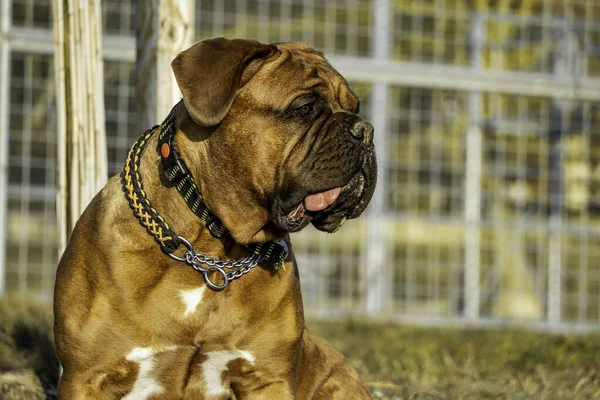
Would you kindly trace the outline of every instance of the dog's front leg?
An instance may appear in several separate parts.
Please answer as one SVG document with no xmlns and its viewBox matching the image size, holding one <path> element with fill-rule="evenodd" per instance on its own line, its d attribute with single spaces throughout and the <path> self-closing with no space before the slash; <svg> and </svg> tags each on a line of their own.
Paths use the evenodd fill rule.
<svg viewBox="0 0 600 400">
<path fill-rule="evenodd" d="M 334 400 L 361 399 L 366 400 L 371 398 L 358 374 L 338 351 L 323 339 L 305 329 L 303 337 L 303 342 L 298 374 L 297 400 Z"/>
</svg>

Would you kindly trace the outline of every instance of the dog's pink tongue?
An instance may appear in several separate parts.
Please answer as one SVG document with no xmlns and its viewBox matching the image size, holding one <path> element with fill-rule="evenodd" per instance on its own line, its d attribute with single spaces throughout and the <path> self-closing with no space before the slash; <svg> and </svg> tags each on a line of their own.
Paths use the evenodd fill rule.
<svg viewBox="0 0 600 400">
<path fill-rule="evenodd" d="M 304 200 L 304 205 L 306 210 L 313 211 L 319 211 L 324 209 L 335 202 L 342 188 L 338 187 L 336 188 L 307 196 Z"/>
</svg>

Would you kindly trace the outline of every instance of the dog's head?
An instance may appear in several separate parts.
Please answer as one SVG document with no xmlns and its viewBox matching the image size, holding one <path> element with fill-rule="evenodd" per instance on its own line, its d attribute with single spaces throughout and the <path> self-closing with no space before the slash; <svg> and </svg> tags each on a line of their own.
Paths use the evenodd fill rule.
<svg viewBox="0 0 600 400">
<path fill-rule="evenodd" d="M 311 222 L 320 230 L 332 232 L 338 229 L 345 220 L 358 217 L 366 207 L 374 191 L 377 175 L 372 126 L 358 115 L 359 101 L 342 76 L 332 68 L 319 52 L 302 43 L 279 43 L 267 45 L 251 40 L 229 40 L 221 38 L 203 41 L 178 55 L 172 65 L 187 111 L 193 122 L 181 128 L 185 133 L 176 143 L 199 185 L 209 207 L 224 223 L 235 239 L 243 243 L 268 240 L 287 232 L 298 231 Z"/>
</svg>

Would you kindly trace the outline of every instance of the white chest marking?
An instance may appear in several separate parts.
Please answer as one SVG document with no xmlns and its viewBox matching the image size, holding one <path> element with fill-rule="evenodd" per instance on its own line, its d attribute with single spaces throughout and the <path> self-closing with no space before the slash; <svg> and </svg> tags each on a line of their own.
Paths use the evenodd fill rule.
<svg viewBox="0 0 600 400">
<path fill-rule="evenodd" d="M 149 348 L 144 348 L 136 347 L 127 354 L 126 359 L 129 361 L 137 362 L 139 365 L 139 370 L 137 378 L 129 394 L 123 397 L 122 400 L 143 400 L 147 399 L 151 396 L 162 392 L 163 389 L 157 381 L 150 375 L 153 365 L 153 355 L 160 351 Z M 168 348 L 164 350 L 170 350 L 173 348 Z"/>
<path fill-rule="evenodd" d="M 207 286 L 202 286 L 202 287 L 194 289 L 185 290 L 181 290 L 180 293 L 182 300 L 186 307 L 186 309 L 184 313 L 184 317 L 187 317 L 194 312 L 195 312 L 198 305 L 201 301 L 205 290 Z"/>
<path fill-rule="evenodd" d="M 221 378 L 223 373 L 227 368 L 229 361 L 239 358 L 242 358 L 254 365 L 255 360 L 253 355 L 247 351 L 239 350 L 225 350 L 221 351 L 218 351 L 206 353 L 208 357 L 202 365 L 204 374 L 204 379 L 208 396 L 220 396 L 229 394 L 229 388 L 225 387 Z"/>
</svg>

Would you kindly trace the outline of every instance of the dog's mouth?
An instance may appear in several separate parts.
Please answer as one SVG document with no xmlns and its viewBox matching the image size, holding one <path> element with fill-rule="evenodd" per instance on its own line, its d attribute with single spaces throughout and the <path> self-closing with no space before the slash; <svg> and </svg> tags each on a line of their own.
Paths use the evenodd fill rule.
<svg viewBox="0 0 600 400">
<path fill-rule="evenodd" d="M 332 189 L 308 195 L 290 211 L 287 215 L 288 220 L 293 221 L 299 221 L 305 216 L 307 211 L 316 212 L 322 211 L 334 203 L 337 199 L 341 191 L 342 187 L 337 187 Z"/>
<path fill-rule="evenodd" d="M 316 191 L 303 195 L 297 193 L 287 201 L 283 201 L 278 197 L 272 204 L 273 221 L 280 229 L 290 232 L 299 231 L 311 222 L 317 229 L 328 232 L 335 232 L 342 226 L 347 219 L 357 218 L 365 209 L 373 194 L 376 181 L 376 165 L 374 149 L 372 145 L 366 153 L 362 165 L 344 185 Z M 292 198 L 301 199 L 294 202 Z"/>
</svg>

